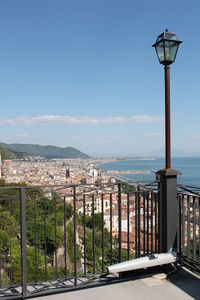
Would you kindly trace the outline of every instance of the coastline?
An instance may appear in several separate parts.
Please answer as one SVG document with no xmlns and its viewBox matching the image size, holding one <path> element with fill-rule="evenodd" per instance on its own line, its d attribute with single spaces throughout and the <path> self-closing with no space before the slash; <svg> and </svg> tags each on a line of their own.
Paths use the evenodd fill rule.
<svg viewBox="0 0 200 300">
<path fill-rule="evenodd" d="M 101 163 L 96 166 L 111 176 L 121 176 L 128 180 L 132 180 L 135 182 L 150 182 L 155 180 L 155 172 L 161 169 L 164 169 L 164 158 L 148 158 L 142 157 L 133 159 L 127 158 L 124 160 L 117 160 L 107 163 Z M 177 157 L 172 159 L 173 167 L 177 170 L 182 174 L 178 176 L 178 184 L 190 186 L 200 186 L 200 157 Z"/>
</svg>

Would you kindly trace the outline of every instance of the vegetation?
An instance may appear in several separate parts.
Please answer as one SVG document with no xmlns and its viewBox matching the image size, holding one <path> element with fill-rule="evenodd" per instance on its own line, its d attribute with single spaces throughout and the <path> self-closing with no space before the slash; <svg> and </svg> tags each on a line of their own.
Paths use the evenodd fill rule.
<svg viewBox="0 0 200 300">
<path fill-rule="evenodd" d="M 54 146 L 47 145 L 49 146 L 45 146 L 30 144 L 5 144 L 5 143 L 1 145 L 6 149 L 10 151 L 15 152 L 17 157 L 21 156 L 22 154 L 31 155 L 36 155 L 47 158 L 47 159 L 60 158 L 81 158 L 85 159 L 89 157 L 89 156 L 78 150 L 72 147 L 67 147 L 63 148 Z"/>
<path fill-rule="evenodd" d="M 102 213 L 98 213 L 94 215 L 95 232 L 94 233 L 95 266 L 95 272 L 102 272 L 102 246 L 103 248 L 102 241 L 102 226 L 106 224 L 102 224 Z M 93 218 L 90 216 L 86 216 L 85 222 L 86 226 L 86 257 L 87 269 L 88 273 L 93 272 L 93 263 L 94 259 L 93 254 Z M 107 229 L 104 227 L 104 264 L 105 268 L 110 265 L 111 261 L 110 244 L 110 235 Z M 119 259 L 118 240 L 112 237 L 112 264 L 118 263 Z M 84 222 L 83 214 L 78 214 L 77 221 L 79 225 L 83 226 Z M 127 261 L 127 251 L 122 249 L 122 261 Z M 134 258 L 133 252 L 130 255 L 131 258 Z M 83 236 L 81 236 L 82 240 L 83 242 Z"/>
<path fill-rule="evenodd" d="M 0 146 L 1 159 L 3 160 L 6 159 L 12 159 L 16 158 L 16 155 L 12 152 L 6 149 L 1 145 Z"/>
<path fill-rule="evenodd" d="M 135 188 L 137 187 L 129 184 L 130 183 L 123 182 L 119 180 L 116 181 L 119 183 L 120 183 L 122 191 L 125 193 L 132 193 L 136 191 L 137 189 Z"/>
<path fill-rule="evenodd" d="M 37 189 L 28 189 L 26 195 L 26 224 L 27 260 L 27 274 L 28 282 L 33 282 L 37 280 L 54 279 L 56 270 L 55 265 L 55 251 L 64 245 L 63 235 L 64 215 L 64 203 L 57 194 L 53 193 L 52 195 L 52 199 L 47 198 L 44 193 Z M 0 188 L 0 247 L 1 269 L 3 275 L 1 279 L 3 286 L 10 282 L 17 283 L 21 282 L 21 249 L 20 212 L 19 189 L 8 189 Z M 72 216 L 72 208 L 70 204 L 66 204 L 66 216 L 67 222 Z M 64 276 L 64 269 L 62 265 L 59 265 L 57 269 L 58 276 Z M 2 179 L 1 181 L 1 186 L 5 185 Z M 46 262 L 46 269 L 45 266 L 45 260 Z"/>
<path fill-rule="evenodd" d="M 63 278 L 65 274 L 64 247 L 64 202 L 57 193 L 53 192 L 48 197 L 42 189 L 35 188 L 30 189 L 26 189 L 26 242 L 27 246 L 26 250 L 27 274 L 27 278 L 28 282 L 35 282 L 49 280 L 57 278 Z M 20 218 L 20 196 L 19 191 L 13 183 L 8 189 L 1 187 L 6 184 L 2 179 L 0 182 L 0 242 L 1 280 L 2 286 L 13 284 L 17 284 L 21 282 L 21 241 Z M 86 246 L 86 254 L 87 272 L 92 273 L 94 267 L 96 272 L 102 272 L 102 227 L 104 227 L 104 263 L 105 267 L 111 264 L 110 253 L 110 234 L 102 222 L 102 213 L 94 214 L 94 219 L 90 216 L 86 216 L 86 238 L 85 242 Z M 74 239 L 73 216 L 73 209 L 71 204 L 65 203 L 66 227 L 66 243 L 67 275 L 74 275 Z M 77 214 L 77 243 L 76 247 L 77 265 L 77 269 L 78 273 L 83 274 L 83 258 L 84 250 L 83 246 L 84 242 L 83 228 L 84 222 L 83 214 Z M 118 263 L 118 240 L 112 237 L 112 263 Z M 127 251 L 122 250 L 122 261 L 127 259 Z M 56 254 L 58 259 L 56 265 Z M 93 222 L 95 230 L 93 232 Z M 95 266 L 93 264 L 95 259 Z"/>
<path fill-rule="evenodd" d="M 194 251 L 194 240 L 192 239 L 190 239 L 189 257 L 191 258 L 195 258 L 193 257 L 197 258 L 194 260 L 199 261 L 199 255 L 200 251 L 199 246 L 200 248 L 199 238 L 197 237 L 195 241 L 195 244 L 196 246 Z M 185 253 L 183 254 L 188 253 L 188 244 L 185 249 Z"/>
</svg>

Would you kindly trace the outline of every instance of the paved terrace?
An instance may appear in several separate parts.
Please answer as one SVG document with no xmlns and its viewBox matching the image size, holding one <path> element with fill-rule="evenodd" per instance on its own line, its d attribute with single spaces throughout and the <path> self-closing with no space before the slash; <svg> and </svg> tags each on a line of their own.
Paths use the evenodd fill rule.
<svg viewBox="0 0 200 300">
<path fill-rule="evenodd" d="M 179 299 L 183 300 L 194 299 L 200 300 L 200 277 L 196 276 L 187 270 L 182 268 L 178 270 L 178 272 L 170 275 L 169 279 L 166 279 L 165 274 L 161 273 L 147 276 L 142 278 L 137 279 L 133 279 L 126 281 L 113 284 L 79 290 L 71 292 L 45 296 L 37 298 L 43 300 L 68 300 L 66 299 L 75 300 L 99 300 L 101 299 L 118 300 L 132 299 L 137 300 L 174 300 Z"/>
</svg>

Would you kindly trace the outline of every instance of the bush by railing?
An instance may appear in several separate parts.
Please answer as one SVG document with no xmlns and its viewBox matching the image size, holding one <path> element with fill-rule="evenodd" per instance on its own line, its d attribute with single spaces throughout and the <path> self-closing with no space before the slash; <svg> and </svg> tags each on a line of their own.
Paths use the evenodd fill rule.
<svg viewBox="0 0 200 300">
<path fill-rule="evenodd" d="M 27 285 L 34 283 L 73 278 L 74 285 L 77 285 L 77 280 L 80 276 L 93 275 L 104 272 L 108 265 L 137 257 L 158 251 L 158 193 L 154 190 L 129 190 L 122 185 L 116 184 L 107 186 L 81 186 L 31 187 L 0 187 L 0 194 L 0 245 L 0 288 L 9 288 L 22 284 L 22 292 L 27 294 Z"/>
</svg>

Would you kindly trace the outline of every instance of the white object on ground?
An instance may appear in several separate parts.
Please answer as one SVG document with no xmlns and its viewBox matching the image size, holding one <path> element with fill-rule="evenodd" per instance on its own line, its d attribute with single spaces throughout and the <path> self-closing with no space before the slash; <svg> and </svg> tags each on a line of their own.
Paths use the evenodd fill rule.
<svg viewBox="0 0 200 300">
<path fill-rule="evenodd" d="M 108 267 L 107 269 L 109 273 L 110 274 L 114 273 L 118 273 L 135 270 L 140 269 L 145 269 L 151 267 L 168 264 L 172 264 L 172 263 L 176 262 L 177 258 L 177 254 L 174 252 L 170 252 L 168 253 L 154 254 L 128 261 L 116 264 Z"/>
</svg>

